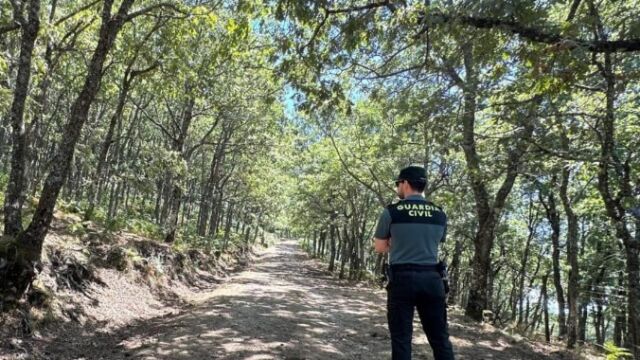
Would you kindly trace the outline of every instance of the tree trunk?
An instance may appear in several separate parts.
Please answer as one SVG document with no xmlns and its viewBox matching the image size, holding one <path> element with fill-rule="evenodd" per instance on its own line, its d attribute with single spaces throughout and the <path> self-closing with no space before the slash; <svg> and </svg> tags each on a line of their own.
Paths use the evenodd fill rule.
<svg viewBox="0 0 640 360">
<path fill-rule="evenodd" d="M 615 345 L 619 347 L 623 346 L 623 335 L 625 331 L 625 323 L 626 313 L 622 304 L 620 306 L 616 306 L 614 311 L 615 315 L 613 340 Z M 624 275 L 623 271 L 617 272 L 618 278 L 618 290 L 616 291 L 617 295 L 620 299 L 623 299 L 625 294 L 624 289 Z M 636 232 L 640 231 L 637 227 Z"/>
<path fill-rule="evenodd" d="M 487 309 L 488 301 L 488 276 L 491 270 L 490 261 L 490 256 L 491 250 L 495 236 L 494 232 L 495 226 L 492 221 L 488 221 L 480 225 L 480 229 L 474 239 L 474 253 L 472 263 L 471 286 L 469 293 L 469 298 L 466 309 L 466 313 L 473 319 L 478 321 L 482 320 L 482 312 Z"/>
<path fill-rule="evenodd" d="M 141 46 L 135 49 L 134 54 L 125 71 L 122 81 L 115 111 L 111 118 L 107 133 L 100 150 L 96 171 L 92 174 L 88 192 L 88 207 L 85 212 L 84 219 L 91 219 L 93 215 L 94 209 L 99 198 L 100 192 L 96 189 L 100 189 L 103 178 L 103 174 L 109 150 L 113 142 L 114 133 L 117 124 L 120 129 L 121 119 L 131 86 L 135 78 L 156 68 L 158 64 L 154 64 L 147 68 L 142 70 L 134 70 L 133 67 L 137 60 Z M 147 40 L 159 27 L 160 23 L 158 22 L 151 32 L 146 35 L 143 42 Z M 132 122 L 132 127 L 137 116 L 138 108 Z M 127 132 L 130 136 L 131 131 Z"/>
<path fill-rule="evenodd" d="M 511 287 L 510 298 L 511 322 L 512 321 L 516 321 L 518 316 L 518 308 L 519 300 L 517 292 L 518 294 L 518 289 L 515 285 Z M 514 273 L 513 277 L 517 279 L 517 277 Z"/>
<path fill-rule="evenodd" d="M 354 279 L 355 272 L 357 269 L 357 263 L 355 262 L 356 242 L 357 244 L 356 234 L 352 232 L 352 236 L 350 240 L 349 248 L 348 252 L 349 258 L 349 271 L 348 275 L 349 279 Z"/>
<path fill-rule="evenodd" d="M 348 230 L 346 226 L 346 224 L 343 230 L 342 243 L 342 252 L 340 258 L 340 264 L 339 279 L 344 279 L 345 272 L 345 268 L 348 257 L 348 244 L 347 246 L 349 239 Z"/>
<path fill-rule="evenodd" d="M 336 228 L 334 224 L 330 225 L 330 255 L 328 271 L 332 272 L 335 270 L 336 248 Z"/>
<path fill-rule="evenodd" d="M 120 120 L 123 112 L 131 82 L 129 78 L 129 73 L 125 72 L 121 87 L 115 112 L 111 117 L 107 133 L 102 144 L 95 173 L 92 177 L 88 191 L 88 206 L 84 215 L 85 220 L 90 220 L 93 216 L 95 206 L 98 201 L 96 187 L 100 187 L 97 183 L 102 181 L 102 177 L 104 170 L 109 150 L 112 144 L 116 126 Z"/>
<path fill-rule="evenodd" d="M 115 205 L 117 197 L 117 187 L 118 181 L 112 181 L 110 185 L 111 185 L 111 188 L 109 192 L 109 201 L 107 211 L 107 221 L 109 221 L 113 218 Z"/>
<path fill-rule="evenodd" d="M 244 235 L 244 244 L 243 251 L 245 251 L 249 249 L 249 243 L 251 230 L 251 226 L 247 226 Z"/>
<path fill-rule="evenodd" d="M 220 169 L 222 165 L 224 151 L 224 147 L 220 141 L 216 146 L 209 168 L 209 174 L 202 192 L 201 203 L 201 208 L 200 215 L 198 219 L 198 231 L 199 235 L 204 236 L 206 235 L 207 221 L 209 218 L 209 213 L 216 205 L 212 203 L 215 201 L 214 195 L 214 191 L 217 185 Z"/>
<path fill-rule="evenodd" d="M 610 51 L 603 54 L 605 64 L 597 64 L 606 82 L 606 111 L 602 121 L 600 130 L 601 148 L 598 176 L 598 189 L 603 199 L 607 214 L 613 224 L 617 238 L 623 243 L 625 252 L 628 290 L 627 288 L 627 328 L 626 347 L 630 348 L 636 358 L 640 358 L 640 263 L 638 258 L 640 251 L 640 243 L 632 237 L 626 221 L 628 210 L 625 206 L 634 203 L 633 191 L 630 184 L 631 170 L 628 160 L 623 164 L 616 153 L 615 122 L 616 78 L 613 69 L 612 57 Z M 615 173 L 618 180 L 617 185 L 610 180 L 610 172 Z M 606 37 L 603 31 L 599 31 L 602 38 Z"/>
<path fill-rule="evenodd" d="M 506 173 L 502 183 L 492 202 L 481 166 L 481 161 L 476 149 L 475 130 L 475 114 L 477 110 L 478 81 L 473 56 L 473 47 L 471 43 L 462 44 L 463 58 L 466 80 L 462 81 L 458 75 L 454 73 L 450 74 L 463 92 L 463 112 L 462 116 L 463 130 L 462 148 L 464 153 L 469 179 L 474 196 L 478 225 L 478 229 L 474 238 L 474 254 L 469 297 L 465 311 L 466 315 L 478 321 L 482 321 L 482 313 L 487 307 L 489 303 L 489 280 L 488 275 L 491 270 L 491 251 L 495 237 L 495 231 L 507 198 L 513 186 L 518 174 L 518 169 L 524 153 L 528 147 L 528 142 L 533 132 L 533 122 L 528 119 L 523 120 L 523 130 L 513 137 L 516 145 L 508 154 Z"/>
<path fill-rule="evenodd" d="M 578 341 L 584 344 L 586 340 L 587 324 L 588 310 L 588 306 L 590 298 L 584 296 L 581 302 L 580 309 L 580 316 L 578 324 Z"/>
<path fill-rule="evenodd" d="M 162 199 L 162 194 L 164 193 L 164 189 L 165 183 L 166 181 L 164 177 L 163 178 L 156 180 L 156 197 L 154 211 L 154 217 L 156 224 L 160 224 L 161 209 Z"/>
<path fill-rule="evenodd" d="M 570 175 L 570 171 L 565 167 L 562 172 L 562 179 L 560 189 L 560 195 L 563 205 L 564 211 L 567 217 L 567 255 L 570 267 L 568 283 L 568 308 L 569 306 L 567 329 L 567 347 L 571 349 L 574 347 L 577 341 L 578 321 L 578 304 L 579 284 L 578 251 L 578 220 L 576 215 L 572 208 L 572 204 L 568 196 L 568 186 Z"/>
<path fill-rule="evenodd" d="M 51 39 L 47 36 L 44 57 L 44 66 L 45 70 L 38 86 L 38 91 L 34 98 L 34 103 L 37 104 L 32 120 L 27 129 L 26 134 L 27 142 L 26 161 L 28 164 L 25 170 L 25 179 L 31 179 L 25 186 L 26 190 L 34 194 L 36 193 L 39 182 L 39 175 L 38 170 L 41 156 L 36 149 L 46 149 L 46 144 L 43 137 L 47 125 L 43 123 L 45 113 L 49 115 L 49 89 L 53 72 L 57 61 L 54 61 L 53 52 L 53 44 Z M 57 8 L 57 0 L 52 0 L 49 7 L 48 25 L 51 26 L 54 21 Z"/>
<path fill-rule="evenodd" d="M 600 346 L 604 344 L 605 339 L 605 335 L 603 331 L 603 323 L 604 319 L 603 308 L 603 300 L 601 295 L 596 296 L 596 310 L 593 314 L 594 320 L 594 327 L 596 338 L 596 344 Z"/>
<path fill-rule="evenodd" d="M 257 240 L 260 229 L 262 218 L 262 214 L 259 214 L 256 220 L 255 229 L 254 234 L 252 239 L 252 243 L 254 246 L 257 242 Z"/>
<path fill-rule="evenodd" d="M 531 322 L 527 321 L 525 321 L 526 327 L 525 326 L 525 331 L 530 328 L 530 332 L 533 333 L 538 325 L 541 315 L 541 309 L 543 301 L 543 296 L 542 292 L 540 292 L 536 305 L 534 309 Z"/>
<path fill-rule="evenodd" d="M 230 201 L 228 205 L 227 215 L 224 232 L 223 244 L 222 249 L 223 252 L 227 250 L 228 243 L 230 236 L 232 222 L 233 216 L 234 204 Z"/>
<path fill-rule="evenodd" d="M 625 247 L 626 263 L 627 261 L 626 269 L 628 277 L 627 308 L 627 325 L 626 325 L 628 336 L 626 336 L 626 343 L 628 348 L 632 349 L 636 357 L 640 359 L 640 327 L 639 320 L 640 311 L 639 307 L 640 289 L 639 279 L 640 265 L 638 258 L 639 254 L 637 241 L 629 240 Z"/>
<path fill-rule="evenodd" d="M 171 205 L 165 226 L 165 243 L 174 243 L 176 236 L 177 226 L 179 211 L 182 200 L 182 188 L 183 184 L 181 184 L 182 178 L 176 177 L 174 180 L 174 184 L 171 199 Z M 185 153 L 184 148 L 190 126 L 193 119 L 193 113 L 195 102 L 195 98 L 192 96 L 188 98 L 183 115 L 179 134 L 173 143 L 172 150 L 176 151 L 185 162 L 188 160 Z M 186 85 L 188 91 L 190 86 Z"/>
<path fill-rule="evenodd" d="M 448 303 L 451 305 L 455 304 L 458 296 L 459 287 L 460 265 L 460 261 L 462 254 L 462 241 L 460 238 L 456 238 L 455 242 L 453 255 L 449 270 L 451 282 L 449 295 L 448 298 Z"/>
<path fill-rule="evenodd" d="M 545 339 L 548 344 L 551 340 L 551 332 L 549 326 L 549 322 L 548 299 L 548 295 L 547 286 L 548 278 L 549 274 L 545 274 L 542 280 L 542 289 L 541 291 L 543 295 L 543 299 L 544 305 L 543 304 L 544 317 Z"/>
<path fill-rule="evenodd" d="M 24 123 L 24 112 L 31 75 L 31 68 L 33 51 L 40 26 L 39 14 L 40 0 L 30 0 L 28 4 L 28 19 L 23 18 L 22 9 L 14 9 L 17 19 L 14 19 L 20 24 L 21 32 L 20 51 L 15 89 L 9 116 L 12 129 L 12 147 L 11 166 L 4 204 L 4 235 L 15 237 L 23 230 L 22 223 L 22 210 L 25 194 L 25 171 L 27 151 L 27 141 Z"/>
<path fill-rule="evenodd" d="M 553 280 L 556 291 L 556 295 L 558 306 L 558 319 L 559 337 L 563 338 L 566 334 L 567 330 L 566 326 L 565 303 L 564 291 L 562 286 L 560 260 L 560 247 L 559 243 L 560 233 L 560 216 L 557 210 L 556 201 L 553 192 L 549 191 L 545 194 L 543 194 L 541 189 L 540 195 L 540 201 L 545 208 L 547 218 L 550 224 L 552 231 L 551 235 L 552 251 Z M 555 174 L 550 182 L 555 183 L 556 179 Z"/>
<path fill-rule="evenodd" d="M 518 326 L 522 325 L 523 321 L 523 308 L 524 290 L 524 286 L 526 274 L 526 269 L 528 262 L 531 242 L 535 234 L 535 227 L 534 223 L 535 219 L 532 218 L 533 214 L 532 215 L 533 205 L 531 200 L 529 206 L 529 210 L 528 235 L 525 247 L 523 256 L 522 265 L 519 272 L 519 285 L 518 289 L 519 307 L 518 317 L 517 324 Z"/>
<path fill-rule="evenodd" d="M 209 222 L 209 236 L 214 239 L 217 235 L 219 226 L 220 219 L 220 215 L 222 211 L 222 193 L 219 191 L 214 191 L 213 200 L 213 206 L 210 217 Z M 239 227 L 240 223 L 239 219 L 236 223 L 235 232 L 239 232 Z M 242 225 L 242 229 L 240 232 L 244 232 L 244 222 Z"/>
<path fill-rule="evenodd" d="M 323 229 L 320 234 L 318 255 L 320 258 L 324 258 L 325 252 L 325 247 L 327 234 L 326 230 Z"/>
</svg>

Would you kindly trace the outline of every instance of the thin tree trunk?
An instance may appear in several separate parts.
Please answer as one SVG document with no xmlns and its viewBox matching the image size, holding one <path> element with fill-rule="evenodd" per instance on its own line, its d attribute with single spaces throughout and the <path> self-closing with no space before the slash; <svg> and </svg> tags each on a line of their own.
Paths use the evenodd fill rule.
<svg viewBox="0 0 640 360">
<path fill-rule="evenodd" d="M 528 236 L 525 247 L 523 256 L 522 265 L 519 272 L 519 285 L 518 289 L 519 307 L 518 319 L 517 324 L 518 326 L 522 325 L 523 321 L 523 308 L 524 290 L 524 286 L 526 274 L 526 270 L 528 262 L 531 242 L 535 234 L 535 224 L 534 226 L 535 219 L 533 219 L 533 205 L 531 200 L 529 206 Z"/>
<path fill-rule="evenodd" d="M 563 205 L 564 211 L 567 217 L 567 255 L 570 267 L 568 283 L 568 305 L 567 340 L 567 347 L 571 349 L 574 347 L 577 341 L 578 321 L 578 304 L 579 282 L 578 253 L 578 220 L 576 215 L 572 208 L 572 204 L 568 196 L 568 186 L 570 175 L 570 171 L 565 167 L 562 172 L 562 177 L 560 189 L 560 195 Z"/>
<path fill-rule="evenodd" d="M 527 321 L 527 326 L 525 327 L 525 331 L 527 331 L 527 328 L 530 328 L 532 333 L 535 331 L 538 326 L 538 324 L 542 315 L 542 306 L 544 302 L 544 295 L 541 290 L 539 295 L 538 297 L 538 301 L 534 310 L 533 311 L 533 319 L 530 323 L 528 322 Z"/>
<path fill-rule="evenodd" d="M 222 252 L 226 251 L 228 243 L 230 237 L 232 220 L 233 216 L 234 207 L 234 203 L 230 202 L 229 203 L 227 213 L 226 223 L 225 225 L 223 243 Z"/>
<path fill-rule="evenodd" d="M 222 211 L 222 194 L 220 191 L 214 190 L 213 197 L 213 201 L 212 208 L 210 212 L 208 231 L 208 233 L 211 238 L 215 238 L 218 232 L 220 215 Z M 239 232 L 240 219 L 236 223 L 235 232 Z M 243 227 L 241 232 L 244 232 L 244 225 Z"/>
<path fill-rule="evenodd" d="M 243 252 L 249 249 L 249 243 L 251 230 L 251 226 L 247 226 L 244 235 L 244 245 Z"/>
<path fill-rule="evenodd" d="M 603 311 L 603 301 L 600 295 L 596 297 L 596 310 L 593 314 L 594 320 L 594 327 L 596 338 L 596 344 L 600 346 L 604 344 L 605 335 L 603 332 L 603 322 L 604 318 Z"/>
<path fill-rule="evenodd" d="M 204 236 L 206 235 L 207 223 L 211 210 L 216 208 L 217 204 L 213 204 L 216 199 L 214 195 L 214 191 L 217 186 L 220 169 L 222 165 L 224 152 L 224 147 L 220 141 L 216 146 L 209 169 L 209 174 L 202 192 L 201 203 L 201 210 L 198 222 L 198 231 L 199 235 Z M 209 232 L 215 236 L 215 226 Z M 216 217 L 212 217 L 211 221 L 217 221 Z"/>
<path fill-rule="evenodd" d="M 549 275 L 550 274 L 546 273 L 542 280 L 542 288 L 543 300 L 544 304 L 543 307 L 544 317 L 545 339 L 548 344 L 551 340 L 551 333 L 549 325 L 549 320 L 548 301 L 548 297 L 547 284 Z"/>
<path fill-rule="evenodd" d="M 342 251 L 341 255 L 340 264 L 339 279 L 344 279 L 345 272 L 345 268 L 348 257 L 348 244 L 347 246 L 349 239 L 348 230 L 346 226 L 346 224 L 343 229 L 342 243 L 343 243 L 342 247 Z"/>
<path fill-rule="evenodd" d="M 38 91 L 34 98 L 34 101 L 37 107 L 32 120 L 27 130 L 27 143 L 31 145 L 27 149 L 26 160 L 28 164 L 25 170 L 25 179 L 32 179 L 26 185 L 27 192 L 30 191 L 36 193 L 39 182 L 38 170 L 40 154 L 35 149 L 46 149 L 43 137 L 43 123 L 44 115 L 49 113 L 49 88 L 51 84 L 51 78 L 55 66 L 53 55 L 53 45 L 51 39 L 47 37 L 46 44 L 46 48 L 44 56 L 45 71 L 38 86 Z M 50 6 L 48 21 L 49 25 L 54 22 L 55 15 L 57 8 L 57 0 L 52 0 Z"/>
<path fill-rule="evenodd" d="M 619 347 L 623 346 L 623 335 L 625 331 L 625 323 L 626 313 L 624 307 L 621 303 L 620 306 L 616 306 L 614 312 L 615 312 L 614 331 L 613 340 L 615 345 Z M 623 271 L 617 272 L 618 278 L 618 290 L 615 292 L 620 299 L 624 298 L 624 275 Z M 640 229 L 636 229 L 636 232 L 640 231 Z"/>
<path fill-rule="evenodd" d="M 560 247 L 559 243 L 560 233 L 560 216 L 557 210 L 556 202 L 554 194 L 551 191 L 546 194 L 540 193 L 540 200 L 546 211 L 546 215 L 552 230 L 551 236 L 552 250 L 552 258 L 553 280 L 556 291 L 556 295 L 558 306 L 558 315 L 559 337 L 563 338 L 566 334 L 565 297 L 561 279 L 560 256 Z M 556 179 L 555 174 L 550 182 L 555 183 Z"/>
<path fill-rule="evenodd" d="M 580 316 L 578 324 L 578 341 L 582 343 L 586 342 L 587 323 L 588 313 L 588 304 L 591 299 L 585 296 L 581 299 L 580 310 Z"/>
<path fill-rule="evenodd" d="M 335 270 L 336 250 L 336 230 L 335 225 L 331 224 L 330 227 L 330 257 L 328 271 L 332 272 Z"/>
<path fill-rule="evenodd" d="M 175 241 L 177 228 L 178 217 L 183 195 L 182 190 L 181 178 L 176 178 L 174 181 L 174 185 L 172 191 L 172 200 L 170 209 L 165 226 L 166 229 L 164 243 L 172 243 Z M 186 161 L 184 148 L 189 128 L 193 119 L 193 112 L 195 103 L 195 99 L 192 95 L 187 101 L 181 124 L 180 132 L 174 141 L 172 149 L 180 154 L 181 158 Z M 187 84 L 187 89 L 190 87 Z"/>
<path fill-rule="evenodd" d="M 89 203 L 84 215 L 85 220 L 92 219 L 97 199 L 98 193 L 96 189 L 101 181 L 105 166 L 109 150 L 114 140 L 113 139 L 117 123 L 119 122 L 125 105 L 130 85 L 129 77 L 129 73 L 126 72 L 122 83 L 117 105 L 115 111 L 110 120 L 108 130 L 101 147 L 96 170 L 89 185 L 88 196 Z"/>
<path fill-rule="evenodd" d="M 156 224 L 160 224 L 160 216 L 162 199 L 162 195 L 164 191 L 165 178 L 161 178 L 161 179 L 156 180 L 156 197 L 154 211 L 154 217 Z"/>
<path fill-rule="evenodd" d="M 448 299 L 448 303 L 451 305 L 455 304 L 458 296 L 459 286 L 460 268 L 460 264 L 462 253 L 462 241 L 460 238 L 456 238 L 455 242 L 453 255 L 449 270 L 450 274 L 451 283 L 449 295 Z"/>
</svg>

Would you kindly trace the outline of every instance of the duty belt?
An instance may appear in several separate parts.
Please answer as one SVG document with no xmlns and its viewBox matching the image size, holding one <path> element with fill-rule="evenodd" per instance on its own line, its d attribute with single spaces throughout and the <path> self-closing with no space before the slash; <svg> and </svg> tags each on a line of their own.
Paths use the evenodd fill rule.
<svg viewBox="0 0 640 360">
<path fill-rule="evenodd" d="M 387 277 L 390 282 L 392 278 L 391 274 L 394 272 L 413 271 L 434 271 L 438 273 L 442 279 L 444 287 L 445 294 L 448 294 L 450 289 L 449 285 L 449 281 L 446 262 L 440 261 L 439 263 L 431 265 L 411 264 L 400 264 L 390 265 L 388 268 L 388 272 Z"/>
</svg>

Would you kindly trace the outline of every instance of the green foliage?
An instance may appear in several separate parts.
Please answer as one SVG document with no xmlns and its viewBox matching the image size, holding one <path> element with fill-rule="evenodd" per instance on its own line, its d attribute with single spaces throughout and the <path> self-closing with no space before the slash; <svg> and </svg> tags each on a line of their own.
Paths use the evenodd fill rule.
<svg viewBox="0 0 640 360">
<path fill-rule="evenodd" d="M 145 219 L 138 218 L 134 218 L 127 221 L 126 228 L 127 231 L 142 236 L 152 239 L 157 239 L 161 238 L 162 231 L 158 225 L 153 222 L 149 221 Z"/>
<path fill-rule="evenodd" d="M 70 234 L 76 236 L 81 236 L 85 234 L 86 232 L 86 224 L 82 222 L 75 222 L 71 224 L 70 224 L 67 229 Z"/>
<path fill-rule="evenodd" d="M 614 343 L 609 341 L 604 344 L 604 348 L 606 353 L 606 360 L 631 359 L 633 355 L 628 349 L 617 347 Z"/>
<path fill-rule="evenodd" d="M 57 205 L 60 210 L 66 213 L 77 214 L 81 214 L 83 207 L 87 205 L 82 203 L 83 202 L 73 201 L 66 201 L 62 199 L 60 200 L 59 200 Z"/>
<path fill-rule="evenodd" d="M 125 229 L 127 225 L 127 217 L 123 215 L 114 218 L 108 219 L 105 224 L 105 226 L 108 231 L 115 232 Z"/>
</svg>

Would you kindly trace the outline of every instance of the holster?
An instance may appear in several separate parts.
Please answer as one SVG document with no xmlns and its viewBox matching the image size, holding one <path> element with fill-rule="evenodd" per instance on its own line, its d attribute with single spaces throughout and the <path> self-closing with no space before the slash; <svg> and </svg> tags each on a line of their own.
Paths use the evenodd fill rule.
<svg viewBox="0 0 640 360">
<path fill-rule="evenodd" d="M 437 263 L 437 270 L 441 277 L 443 282 L 445 293 L 446 294 L 448 294 L 450 290 L 449 281 L 446 262 L 442 261 L 441 261 Z"/>
<path fill-rule="evenodd" d="M 381 288 L 386 288 L 389 283 L 391 279 L 390 272 L 390 267 L 388 263 L 384 263 L 382 266 L 382 277 L 381 282 L 380 284 Z"/>
</svg>

